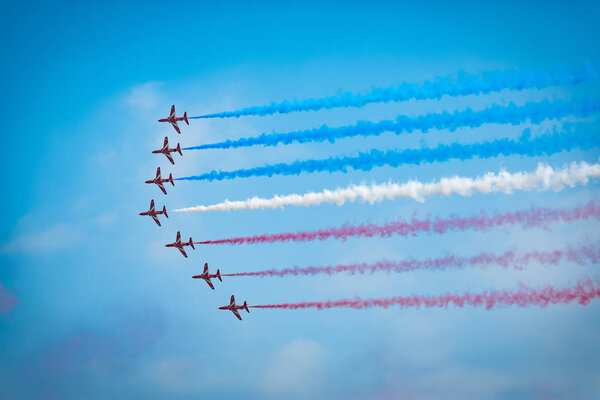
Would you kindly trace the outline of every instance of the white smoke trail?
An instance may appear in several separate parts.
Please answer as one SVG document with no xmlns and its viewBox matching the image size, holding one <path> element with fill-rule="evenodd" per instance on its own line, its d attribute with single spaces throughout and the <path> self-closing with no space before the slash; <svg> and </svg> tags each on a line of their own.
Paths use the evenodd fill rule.
<svg viewBox="0 0 600 400">
<path fill-rule="evenodd" d="M 390 182 L 381 184 L 361 185 L 351 185 L 345 188 L 281 196 L 277 195 L 271 198 L 263 198 L 255 197 L 242 201 L 232 201 L 226 200 L 221 203 L 206 206 L 202 205 L 174 210 L 178 212 L 203 212 L 283 208 L 287 206 L 314 206 L 323 203 L 332 203 L 340 206 L 347 202 L 367 202 L 371 204 L 385 200 L 391 200 L 397 198 L 410 198 L 423 203 L 428 196 L 457 194 L 463 196 L 471 196 L 474 192 L 487 193 L 502 193 L 511 194 L 517 190 L 560 191 L 567 187 L 573 187 L 579 184 L 586 185 L 589 180 L 600 177 L 600 164 L 576 163 L 574 162 L 560 169 L 554 169 L 548 165 L 539 163 L 535 171 L 510 173 L 504 170 L 497 173 L 489 172 L 482 176 L 475 178 L 455 176 L 427 183 L 411 180 L 403 184 L 399 184 Z"/>
</svg>

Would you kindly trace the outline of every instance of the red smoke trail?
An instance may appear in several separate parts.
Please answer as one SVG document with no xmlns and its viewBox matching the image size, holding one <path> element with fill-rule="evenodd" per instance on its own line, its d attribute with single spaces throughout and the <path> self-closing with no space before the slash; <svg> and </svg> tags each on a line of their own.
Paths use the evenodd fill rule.
<svg viewBox="0 0 600 400">
<path fill-rule="evenodd" d="M 600 244 L 586 245 L 579 248 L 568 248 L 564 250 L 542 251 L 534 251 L 518 254 L 511 250 L 500 255 L 484 252 L 471 257 L 461 257 L 454 255 L 449 255 L 444 257 L 422 260 L 411 259 L 400 261 L 392 261 L 384 260 L 369 264 L 367 263 L 346 264 L 331 266 L 309 267 L 292 267 L 279 270 L 273 269 L 254 272 L 246 272 L 227 274 L 221 276 L 239 276 L 282 277 L 290 275 L 308 275 L 325 274 L 329 275 L 346 272 L 352 274 L 359 274 L 372 273 L 380 271 L 400 273 L 418 270 L 443 270 L 447 268 L 456 268 L 461 269 L 468 266 L 479 265 L 484 266 L 496 264 L 504 268 L 512 267 L 518 269 L 532 262 L 538 262 L 545 265 L 556 265 L 564 259 L 582 265 L 588 262 L 595 264 L 600 261 Z"/>
<path fill-rule="evenodd" d="M 1 282 L 0 283 L 0 314 L 9 315 L 12 309 L 18 305 L 19 301 L 14 297 L 13 293 L 5 290 Z"/>
<path fill-rule="evenodd" d="M 451 304 L 462 308 L 466 305 L 475 306 L 485 306 L 487 310 L 502 305 L 516 305 L 523 307 L 530 305 L 545 307 L 550 304 L 568 304 L 575 301 L 582 305 L 588 305 L 592 299 L 600 298 L 600 284 L 589 279 L 578 282 L 577 286 L 561 289 L 550 286 L 540 289 L 535 289 L 522 285 L 518 291 L 487 291 L 482 293 L 446 294 L 435 296 L 414 295 L 375 299 L 362 299 L 358 297 L 333 301 L 290 303 L 250 306 L 254 308 L 269 308 L 292 309 L 314 308 L 321 309 L 342 307 L 360 309 L 365 308 L 398 306 L 402 308 L 439 307 L 446 307 Z"/>
<path fill-rule="evenodd" d="M 445 219 L 438 217 L 433 220 L 429 217 L 420 221 L 415 215 L 410 222 L 404 221 L 395 221 L 384 225 L 366 224 L 357 226 L 346 224 L 341 227 L 293 233 L 269 234 L 196 242 L 196 244 L 243 244 L 268 243 L 290 241 L 303 241 L 322 240 L 330 238 L 345 240 L 350 237 L 389 237 L 393 235 L 408 236 L 415 236 L 420 232 L 443 234 L 449 231 L 465 231 L 470 229 L 478 231 L 486 231 L 497 227 L 519 225 L 524 228 L 543 227 L 552 222 L 567 222 L 592 218 L 600 219 L 600 210 L 593 200 L 587 204 L 569 209 L 556 209 L 532 206 L 529 210 L 502 213 L 498 213 L 488 216 L 482 211 L 480 216 L 463 217 L 453 216 Z"/>
</svg>

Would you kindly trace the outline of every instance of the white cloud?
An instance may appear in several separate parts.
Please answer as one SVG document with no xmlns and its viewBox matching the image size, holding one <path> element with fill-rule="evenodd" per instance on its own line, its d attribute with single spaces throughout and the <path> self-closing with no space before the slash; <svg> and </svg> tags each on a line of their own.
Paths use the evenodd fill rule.
<svg viewBox="0 0 600 400">
<path fill-rule="evenodd" d="M 108 229 L 113 227 L 118 220 L 119 212 L 115 210 L 108 210 L 99 214 L 95 219 L 96 225 L 101 229 Z"/>
<path fill-rule="evenodd" d="M 157 107 L 161 99 L 161 95 L 159 90 L 162 85 L 161 82 L 150 81 L 136 86 L 125 96 L 125 103 L 134 109 L 151 110 Z"/>
<path fill-rule="evenodd" d="M 78 231 L 67 224 L 61 223 L 51 227 L 36 231 L 25 233 L 15 237 L 10 241 L 2 243 L 0 247 L 3 253 L 41 252 L 58 250 L 73 245 L 79 236 Z"/>
<path fill-rule="evenodd" d="M 391 387 L 395 387 L 397 391 L 406 391 L 413 394 L 418 399 L 429 399 L 438 398 L 459 399 L 480 398 L 478 399 L 492 398 L 497 394 L 520 389 L 514 380 L 507 374 L 499 370 L 480 368 L 470 368 L 465 366 L 452 364 L 443 364 L 425 371 L 416 376 L 409 373 L 405 374 L 401 372 L 397 375 L 393 374 L 387 377 Z"/>
<path fill-rule="evenodd" d="M 197 367 L 203 364 L 204 360 L 193 358 L 189 358 L 175 356 L 144 363 L 141 369 L 136 371 L 132 378 L 132 382 L 137 385 L 142 385 L 156 388 L 159 392 L 175 395 L 189 394 L 202 391 L 206 386 L 204 370 Z"/>
<path fill-rule="evenodd" d="M 322 375 L 321 371 L 324 357 L 324 351 L 318 343 L 313 341 L 297 339 L 291 342 L 280 350 L 275 356 L 267 372 L 263 388 L 266 393 L 275 396 L 293 397 L 305 395 L 314 394 L 318 390 L 322 383 L 321 379 Z"/>
</svg>

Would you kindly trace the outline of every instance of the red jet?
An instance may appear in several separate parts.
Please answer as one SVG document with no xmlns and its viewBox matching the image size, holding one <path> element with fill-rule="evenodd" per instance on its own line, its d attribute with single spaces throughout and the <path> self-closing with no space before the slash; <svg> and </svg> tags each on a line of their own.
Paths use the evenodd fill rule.
<svg viewBox="0 0 600 400">
<path fill-rule="evenodd" d="M 172 105 L 171 110 L 171 112 L 168 118 L 159 119 L 158 122 L 170 122 L 179 135 L 181 132 L 178 126 L 177 121 L 185 121 L 189 126 L 189 123 L 187 117 L 187 112 L 184 112 L 184 113 L 183 117 L 176 117 L 175 112 L 175 107 L 176 106 Z"/>
<path fill-rule="evenodd" d="M 178 231 L 177 233 L 175 242 L 173 243 L 166 244 L 165 247 L 174 247 L 178 248 L 181 253 L 182 253 L 184 257 L 188 257 L 184 249 L 185 246 L 190 246 L 195 250 L 194 244 L 192 239 L 191 236 L 188 242 L 182 242 L 180 232 Z"/>
<path fill-rule="evenodd" d="M 168 137 L 165 137 L 164 142 L 163 148 L 158 150 L 152 151 L 153 154 L 164 154 L 167 158 L 172 164 L 175 164 L 173 159 L 170 153 L 174 152 L 178 152 L 182 157 L 182 153 L 179 142 L 176 148 L 169 148 L 168 141 Z"/>
<path fill-rule="evenodd" d="M 154 200 L 151 200 L 150 207 L 149 211 L 140 213 L 139 215 L 146 216 L 151 216 L 158 226 L 162 226 L 158 218 L 157 219 L 157 215 L 164 214 L 168 219 L 168 213 L 167 215 L 166 207 L 164 205 L 162 211 L 156 211 L 155 208 Z"/>
<path fill-rule="evenodd" d="M 240 320 L 242 320 L 241 316 L 239 314 L 238 310 L 241 309 L 245 309 L 249 314 L 249 310 L 246 301 L 245 301 L 243 305 L 236 305 L 234 296 L 232 294 L 230 304 L 226 306 L 219 307 L 220 310 L 229 310 L 233 312 L 236 317 Z"/>
<path fill-rule="evenodd" d="M 216 274 L 209 274 L 208 268 L 208 264 L 206 262 L 204 265 L 204 270 L 202 274 L 193 276 L 192 278 L 197 279 L 204 279 L 209 286 L 210 288 L 214 290 L 214 287 L 211 281 L 211 278 L 218 278 L 222 283 L 222 281 L 219 269 L 218 268 Z"/>
<path fill-rule="evenodd" d="M 168 179 L 163 179 L 161 178 L 161 174 L 160 167 L 158 167 L 157 170 L 155 179 L 151 180 L 145 181 L 145 183 L 150 184 L 156 184 L 162 191 L 166 196 L 167 193 L 162 183 L 169 182 L 174 186 L 174 182 L 173 179 L 172 174 L 170 174 Z"/>
</svg>

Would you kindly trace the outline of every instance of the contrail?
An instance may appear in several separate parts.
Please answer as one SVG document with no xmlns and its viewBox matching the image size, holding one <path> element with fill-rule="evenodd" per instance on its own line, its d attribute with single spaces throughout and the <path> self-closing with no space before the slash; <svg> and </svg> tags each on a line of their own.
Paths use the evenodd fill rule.
<svg viewBox="0 0 600 400">
<path fill-rule="evenodd" d="M 560 169 L 554 169 L 546 164 L 540 163 L 535 171 L 510 173 L 504 170 L 497 173 L 490 172 L 477 178 L 472 178 L 455 176 L 426 183 L 414 179 L 402 184 L 390 182 L 381 184 L 364 185 L 350 185 L 345 188 L 341 188 L 330 190 L 326 189 L 320 192 L 310 192 L 303 194 L 277 195 L 271 198 L 263 198 L 255 197 L 242 201 L 226 201 L 211 205 L 203 205 L 173 210 L 177 212 L 205 212 L 241 210 L 273 209 L 288 206 L 315 206 L 325 203 L 334 204 L 341 206 L 347 202 L 367 202 L 371 204 L 398 198 L 410 198 L 423 203 L 426 197 L 437 195 L 447 196 L 453 194 L 464 196 L 471 196 L 473 192 L 488 193 L 502 193 L 511 194 L 517 190 L 560 191 L 567 187 L 573 187 L 579 184 L 586 185 L 590 179 L 600 178 L 600 164 L 577 163 L 573 163 Z"/>
<path fill-rule="evenodd" d="M 461 160 L 496 157 L 500 155 L 522 155 L 529 156 L 550 155 L 563 151 L 568 151 L 578 148 L 586 150 L 600 146 L 600 135 L 585 128 L 582 132 L 568 134 L 556 132 L 534 138 L 530 138 L 530 132 L 527 128 L 519 139 L 511 139 L 507 138 L 471 144 L 462 144 L 456 143 L 439 145 L 433 148 L 398 150 L 373 150 L 353 156 L 332 157 L 324 159 L 301 160 L 290 163 L 282 163 L 253 168 L 228 171 L 215 170 L 201 175 L 176 178 L 175 180 L 194 180 L 207 181 L 279 175 L 297 175 L 303 172 L 309 173 L 322 172 L 346 172 L 350 168 L 357 170 L 368 171 L 375 167 L 387 166 L 396 167 L 403 165 L 419 165 L 423 163 L 443 162 L 453 159 Z"/>
<path fill-rule="evenodd" d="M 400 116 L 394 120 L 386 120 L 378 122 L 360 121 L 356 124 L 340 127 L 329 127 L 324 125 L 320 128 L 283 133 L 264 133 L 256 137 L 251 137 L 198 146 L 182 148 L 185 150 L 223 149 L 254 146 L 258 145 L 273 146 L 279 144 L 284 144 L 328 141 L 332 143 L 337 139 L 358 136 L 368 136 L 379 135 L 385 132 L 392 132 L 396 134 L 411 133 L 416 130 L 426 132 L 432 129 L 448 129 L 452 131 L 462 127 L 469 127 L 473 128 L 490 123 L 496 123 L 517 125 L 527 121 L 536 124 L 548 119 L 561 119 L 568 116 L 586 117 L 600 110 L 600 102 L 588 101 L 575 103 L 542 101 L 537 103 L 528 103 L 522 106 L 518 106 L 511 102 L 508 106 L 494 106 L 478 111 L 468 108 L 464 111 L 458 111 L 451 113 L 446 112 L 415 117 Z"/>
<path fill-rule="evenodd" d="M 582 305 L 587 305 L 594 299 L 600 297 L 600 285 L 597 280 L 593 281 L 589 278 L 578 282 L 575 286 L 560 289 L 553 286 L 547 286 L 540 289 L 533 288 L 523 285 L 516 291 L 494 290 L 475 293 L 454 294 L 450 293 L 437 296 L 414 295 L 386 298 L 364 299 L 357 297 L 350 299 L 334 300 L 311 302 L 288 303 L 248 306 L 255 308 L 301 309 L 310 308 L 324 309 L 341 307 L 359 309 L 365 308 L 398 306 L 402 308 L 431 308 L 436 307 L 445 308 L 452 304 L 461 308 L 466 305 L 477 307 L 485 306 L 487 310 L 500 306 L 510 306 L 515 305 L 522 307 L 533 305 L 545 307 L 551 304 L 568 304 L 575 301 Z"/>
<path fill-rule="evenodd" d="M 531 208 L 514 212 L 495 213 L 489 216 L 481 210 L 481 215 L 477 216 L 464 217 L 452 216 L 448 218 L 431 218 L 419 219 L 415 216 L 409 221 L 399 220 L 382 225 L 372 224 L 373 223 L 358 225 L 346 224 L 340 227 L 316 230 L 275 234 L 268 234 L 195 242 L 199 244 L 247 244 L 285 242 L 303 242 L 333 238 L 341 240 L 345 240 L 351 237 L 388 237 L 395 235 L 404 237 L 415 236 L 420 233 L 431 233 L 442 234 L 452 231 L 488 231 L 494 228 L 514 226 L 519 226 L 523 228 L 546 227 L 549 223 L 587 220 L 591 218 L 600 219 L 600 209 L 594 201 L 572 208 L 563 209 L 531 206 Z"/>
<path fill-rule="evenodd" d="M 251 272 L 244 272 L 228 274 L 222 274 L 222 276 L 238 277 L 242 276 L 265 277 L 278 277 L 321 274 L 330 275 L 341 273 L 356 274 L 371 274 L 376 272 L 401 273 L 422 270 L 444 270 L 449 268 L 462 269 L 467 267 L 476 266 L 486 267 L 490 265 L 498 265 L 504 268 L 522 269 L 526 265 L 536 262 L 545 265 L 556 265 L 565 260 L 581 265 L 588 263 L 596 264 L 600 262 L 600 242 L 593 245 L 589 244 L 576 248 L 568 247 L 562 250 L 542 251 L 532 251 L 521 253 L 510 250 L 500 254 L 485 252 L 469 257 L 463 257 L 455 255 L 449 255 L 442 257 L 422 260 L 410 259 L 398 261 L 383 260 L 372 263 L 364 263 L 344 264 L 329 266 L 294 267 L 281 269 L 273 269 Z"/>
<path fill-rule="evenodd" d="M 475 74 L 460 73 L 456 76 L 441 77 L 418 84 L 408 83 L 386 88 L 375 88 L 368 92 L 362 94 L 349 92 L 336 96 L 291 101 L 275 102 L 268 105 L 250 107 L 232 111 L 222 112 L 191 117 L 189 119 L 238 117 L 252 115 L 261 116 L 282 113 L 282 114 L 301 111 L 314 111 L 342 107 L 362 107 L 370 103 L 385 102 L 400 102 L 413 99 L 417 100 L 438 99 L 445 95 L 454 97 L 460 96 L 486 94 L 503 90 L 541 89 L 546 87 L 570 84 L 577 84 L 600 79 L 600 73 L 595 65 L 588 64 L 585 68 L 575 69 L 569 69 L 563 68 L 550 71 L 534 70 L 521 72 L 517 71 L 498 71 Z"/>
</svg>

